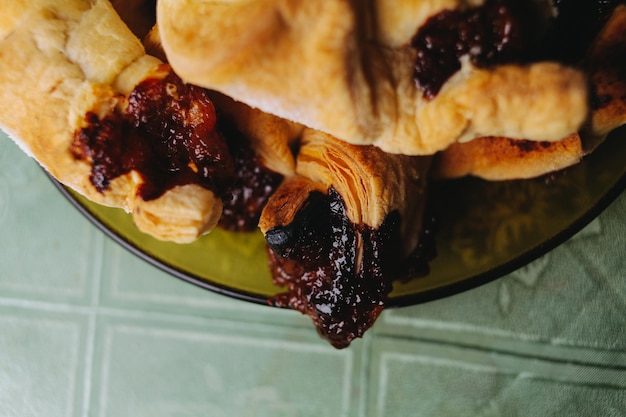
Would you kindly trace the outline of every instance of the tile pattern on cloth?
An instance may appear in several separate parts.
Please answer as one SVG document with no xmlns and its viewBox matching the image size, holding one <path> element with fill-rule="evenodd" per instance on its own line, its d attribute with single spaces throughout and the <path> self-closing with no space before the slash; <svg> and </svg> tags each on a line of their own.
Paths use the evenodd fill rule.
<svg viewBox="0 0 626 417">
<path fill-rule="evenodd" d="M 217 417 L 226 416 L 285 416 L 356 415 L 349 411 L 357 408 L 351 393 L 358 380 L 355 365 L 358 349 L 339 351 L 329 349 L 309 332 L 298 329 L 211 322 L 192 324 L 168 320 L 131 319 L 125 317 L 103 320 L 99 329 L 97 358 L 101 365 L 96 376 L 99 389 L 93 395 L 100 416 L 118 416 L 127 413 L 134 416 L 208 415 Z M 302 369 L 311 370 L 305 378 L 301 373 Z"/>
<path fill-rule="evenodd" d="M 626 226 L 621 215 L 626 209 L 626 199 L 623 194 L 603 215 L 592 222 L 571 239 L 547 254 L 521 269 L 493 282 L 471 291 L 426 304 L 385 312 L 376 330 L 383 334 L 438 339 L 494 349 L 502 349 L 557 357 L 612 362 L 618 351 L 626 364 L 626 267 Z"/>
<path fill-rule="evenodd" d="M 100 233 L 62 198 L 37 165 L 2 135 L 0 139 L 0 415 L 4 417 L 207 416 L 337 416 L 360 417 L 399 416 L 621 416 L 626 405 L 626 246 L 626 193 L 571 240 L 521 270 L 472 291 L 422 305 L 386 311 L 370 333 L 346 350 L 336 351 L 318 338 L 308 320 L 293 312 L 245 303 L 217 295 L 177 280 L 133 256 Z"/>
<path fill-rule="evenodd" d="M 520 357 L 453 346 L 444 346 L 440 344 L 381 338 L 374 342 L 371 364 L 374 373 L 370 387 L 369 403 L 372 416 L 388 417 L 399 416 L 453 416 L 457 417 L 522 416 L 540 415 L 545 416 L 620 416 L 626 400 L 626 374 L 624 370 L 591 367 L 587 365 Z"/>
<path fill-rule="evenodd" d="M 268 321 L 272 323 L 282 323 L 297 326 L 309 326 L 308 319 L 292 311 L 287 312 L 265 306 L 249 303 L 243 303 L 233 299 L 201 290 L 191 285 L 181 285 L 181 281 L 155 268 L 146 262 L 137 262 L 136 258 L 128 255 L 126 250 L 111 240 L 106 240 L 104 250 L 103 275 L 108 278 L 101 283 L 101 304 L 115 308 L 127 308 L 176 314 L 184 314 L 196 316 L 233 318 L 237 317 L 248 320 Z"/>
<path fill-rule="evenodd" d="M 16 307 L 0 307 L 0 415 L 8 417 L 45 416 L 70 416 L 79 415 L 83 397 L 83 379 L 87 324 L 85 318 L 80 315 L 47 311 L 44 315 L 37 311 Z"/>
<path fill-rule="evenodd" d="M 58 192 L 32 160 L 23 156 L 15 146 L 8 143 L 4 137 L 0 146 L 4 151 L 0 158 L 0 222 L 2 255 L 0 259 L 0 291 L 4 297 L 10 296 L 85 303 L 92 283 L 94 262 L 100 255 L 98 248 L 93 247 L 97 242 L 97 232 L 87 220 L 76 215 L 68 202 L 58 199 Z"/>
</svg>

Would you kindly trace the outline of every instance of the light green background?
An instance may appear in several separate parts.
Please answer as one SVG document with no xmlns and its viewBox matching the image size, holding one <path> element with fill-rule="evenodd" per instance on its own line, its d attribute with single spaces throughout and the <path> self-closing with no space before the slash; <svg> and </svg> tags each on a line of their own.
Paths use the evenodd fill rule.
<svg viewBox="0 0 626 417">
<path fill-rule="evenodd" d="M 102 234 L 64 200 L 37 165 L 2 135 L 0 139 L 0 417 L 95 417 L 348 416 L 626 416 L 626 193 L 571 240 L 524 268 L 478 289 L 422 305 L 386 311 L 369 333 L 346 350 L 336 351 L 318 338 L 308 320 L 294 312 L 250 304 L 213 294 L 171 277 L 131 255 Z"/>
</svg>

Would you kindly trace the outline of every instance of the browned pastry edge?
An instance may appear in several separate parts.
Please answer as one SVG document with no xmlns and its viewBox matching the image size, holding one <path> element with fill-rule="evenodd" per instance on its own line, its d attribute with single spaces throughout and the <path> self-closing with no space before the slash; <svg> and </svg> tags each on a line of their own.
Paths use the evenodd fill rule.
<svg viewBox="0 0 626 417">
<path fill-rule="evenodd" d="M 60 2 L 49 0 L 25 1 L 17 0 L 7 5 L 0 19 L 0 125 L 18 145 L 34 158 L 56 179 L 97 203 L 120 208 L 132 213 L 136 223 L 141 230 L 158 238 L 180 242 L 189 242 L 211 229 L 217 222 L 215 212 L 221 212 L 221 202 L 208 190 L 201 192 L 194 185 L 180 185 L 169 190 L 160 198 L 146 203 L 136 193 L 143 181 L 141 175 L 133 171 L 113 179 L 106 190 L 98 190 L 91 181 L 92 163 L 89 159 L 77 159 L 71 148 L 76 133 L 87 125 L 87 114 L 94 114 L 101 120 L 125 107 L 125 98 L 137 84 L 147 77 L 158 76 L 160 61 L 145 54 L 142 44 L 131 32 L 107 0 L 71 0 Z"/>
<path fill-rule="evenodd" d="M 473 175 L 489 180 L 501 180 L 531 178 L 563 169 L 577 163 L 602 142 L 611 131 L 626 123 L 626 32 L 626 5 L 618 5 L 615 10 L 592 44 L 584 65 L 588 68 L 590 84 L 592 88 L 591 111 L 587 121 L 578 134 L 572 134 L 557 142 L 533 142 L 502 137 L 482 137 L 466 143 L 455 143 L 437 155 L 434 162 L 433 175 L 442 178 L 453 178 L 468 175 Z"/>
<path fill-rule="evenodd" d="M 579 162 L 584 154 L 581 140 L 579 134 L 573 134 L 558 142 L 540 142 L 497 137 L 485 137 L 476 139 L 469 142 L 454 144 L 444 151 L 436 155 L 433 166 L 433 176 L 441 178 L 453 178 L 471 175 L 490 180 L 503 180 L 532 178 L 563 169 Z"/>
</svg>

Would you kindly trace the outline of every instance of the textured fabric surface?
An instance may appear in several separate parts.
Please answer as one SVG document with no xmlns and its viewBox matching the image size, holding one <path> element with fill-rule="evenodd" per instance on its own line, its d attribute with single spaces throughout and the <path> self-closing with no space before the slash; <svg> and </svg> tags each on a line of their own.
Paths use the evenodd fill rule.
<svg viewBox="0 0 626 417">
<path fill-rule="evenodd" d="M 232 300 L 179 281 L 131 255 L 91 225 L 57 191 L 37 165 L 2 134 L 0 138 L 0 417 L 64 417 L 319 416 L 391 417 L 398 416 L 623 416 L 626 408 L 626 194 L 622 194 L 606 211 L 570 240 L 518 271 L 474 290 L 418 306 L 387 310 L 369 333 L 346 350 L 336 351 L 318 338 L 307 319 L 295 313 Z"/>
</svg>

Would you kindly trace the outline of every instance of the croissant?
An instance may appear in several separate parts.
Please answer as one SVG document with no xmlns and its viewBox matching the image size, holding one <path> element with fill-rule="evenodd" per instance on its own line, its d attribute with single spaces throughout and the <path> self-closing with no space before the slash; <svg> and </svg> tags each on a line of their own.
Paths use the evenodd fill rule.
<svg viewBox="0 0 626 417">
<path fill-rule="evenodd" d="M 431 158 L 388 154 L 373 146 L 355 146 L 318 131 L 306 128 L 302 135 L 294 176 L 287 178 L 269 199 L 262 212 L 259 226 L 268 243 L 273 275 L 276 284 L 288 287 L 287 292 L 274 297 L 274 304 L 290 307 L 310 316 L 321 335 L 337 348 L 344 348 L 373 324 L 383 308 L 393 280 L 400 275 L 399 267 L 417 247 L 422 228 L 426 193 L 426 180 Z"/>
<path fill-rule="evenodd" d="M 590 114 L 586 123 L 577 133 L 573 133 L 558 141 L 532 141 L 502 137 L 483 137 L 469 142 L 453 144 L 438 154 L 433 164 L 432 174 L 437 177 L 452 178 L 467 175 L 477 176 L 490 180 L 504 180 L 536 177 L 563 169 L 577 163 L 587 154 L 591 152 L 616 128 L 626 123 L 626 60 L 622 57 L 626 56 L 626 5 L 617 5 L 592 41 L 581 65 L 589 75 L 589 83 L 591 87 Z"/>
<path fill-rule="evenodd" d="M 481 6 L 471 6 L 477 2 L 453 0 L 387 2 L 383 1 L 351 2 L 346 0 L 204 1 L 160 0 L 157 5 L 157 20 L 163 48 L 173 68 L 186 81 L 216 90 L 259 109 L 305 125 L 354 144 L 375 145 L 388 152 L 415 155 L 433 154 L 453 144 L 484 136 L 499 136 L 544 141 L 557 141 L 577 131 L 588 115 L 587 88 L 584 74 L 577 69 L 554 62 L 517 63 L 506 54 L 516 55 L 518 43 L 536 44 L 535 33 L 544 33 L 551 14 L 549 1 L 511 2 L 488 0 Z M 462 39 L 448 41 L 446 35 L 460 33 L 470 37 L 492 23 L 489 19 L 493 14 L 502 19 L 501 39 L 488 37 L 487 45 L 464 45 Z M 450 29 L 458 21 L 469 20 L 483 22 L 475 28 L 468 24 Z M 463 44 L 468 53 L 454 49 Z"/>
<path fill-rule="evenodd" d="M 220 121 L 208 90 L 184 83 L 162 60 L 146 54 L 143 45 L 122 20 L 109 1 L 74 0 L 65 2 L 39 0 L 34 2 L 14 1 L 5 7 L 0 22 L 0 125 L 26 152 L 34 157 L 53 177 L 95 202 L 131 212 L 134 221 L 140 230 L 160 239 L 183 243 L 192 241 L 211 230 L 222 221 L 224 209 L 231 211 L 240 202 L 236 197 L 251 179 L 235 172 L 247 167 L 254 172 L 254 180 L 274 188 L 282 177 L 255 165 L 256 155 L 242 151 L 238 140 L 224 138 L 225 125 Z M 243 211 L 253 219 L 244 219 L 230 227 L 239 230 L 255 227 L 260 212 L 257 206 Z M 261 205 L 269 190 L 262 191 L 256 197 Z M 234 137 L 242 135 L 229 128 Z M 138 2 L 126 6 L 140 7 Z"/>
</svg>

